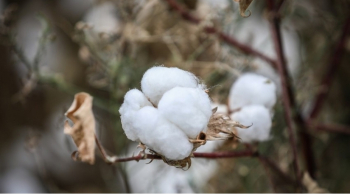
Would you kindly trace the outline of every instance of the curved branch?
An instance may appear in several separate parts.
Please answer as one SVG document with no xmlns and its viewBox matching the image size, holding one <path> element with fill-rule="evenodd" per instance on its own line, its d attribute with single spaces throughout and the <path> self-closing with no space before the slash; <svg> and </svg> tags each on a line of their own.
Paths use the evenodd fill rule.
<svg viewBox="0 0 350 194">
<path fill-rule="evenodd" d="M 213 27 L 204 27 L 204 32 L 205 32 L 209 34 L 216 34 L 221 40 L 234 47 L 240 50 L 244 53 L 246 54 L 255 56 L 260 58 L 271 64 L 272 67 L 276 69 L 276 61 L 268 56 L 253 48 L 245 44 L 241 43 L 237 40 L 235 38 L 231 37 L 228 35 Z M 194 24 L 198 24 L 202 21 L 200 19 L 192 15 L 184 8 L 180 5 L 174 0 L 166 0 L 169 5 L 172 9 L 176 11 L 186 20 Z"/>
</svg>

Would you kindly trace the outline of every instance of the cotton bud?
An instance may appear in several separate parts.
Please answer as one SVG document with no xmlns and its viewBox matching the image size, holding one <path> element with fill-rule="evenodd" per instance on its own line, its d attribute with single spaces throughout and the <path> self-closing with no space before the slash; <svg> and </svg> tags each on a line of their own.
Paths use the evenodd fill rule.
<svg viewBox="0 0 350 194">
<path fill-rule="evenodd" d="M 143 108 L 135 114 L 135 120 L 133 125 L 136 130 L 141 141 L 149 148 L 153 150 L 171 160 L 181 160 L 189 156 L 193 148 L 193 144 L 190 143 L 187 136 L 176 126 L 164 118 L 159 112 L 156 108 L 148 106 Z"/>
<path fill-rule="evenodd" d="M 276 86 L 272 81 L 265 77 L 257 74 L 249 73 L 245 73 L 237 79 L 237 81 L 232 85 L 229 96 L 229 105 L 231 110 L 237 109 L 247 105 L 253 105 L 253 104 L 265 106 L 267 108 L 271 110 L 276 102 Z"/>
<path fill-rule="evenodd" d="M 198 81 L 196 77 L 191 73 L 174 67 L 170 68 L 160 66 L 151 68 L 145 72 L 141 81 L 141 87 L 143 92 L 149 99 L 153 104 L 157 106 L 164 93 L 177 86 L 183 87 L 194 88 L 199 87 Z"/>
<path fill-rule="evenodd" d="M 120 115 L 121 113 L 121 118 L 122 126 L 128 139 L 135 141 L 139 139 L 136 133 L 136 131 L 132 125 L 134 121 L 136 112 L 142 108 L 143 107 L 148 106 L 152 106 L 152 104 L 150 103 L 142 92 L 136 89 L 131 89 L 133 90 L 128 91 L 125 96 L 124 98 L 124 102 L 119 110 Z"/>
<path fill-rule="evenodd" d="M 193 88 L 175 87 L 164 94 L 162 98 L 159 103 L 158 108 L 160 112 L 164 115 L 164 117 L 177 126 L 190 138 L 195 138 L 201 131 L 205 131 L 207 127 L 210 117 L 212 114 L 210 100 L 207 94 L 202 89 L 198 88 Z"/>
<path fill-rule="evenodd" d="M 244 125 L 253 125 L 246 129 L 238 128 L 237 129 L 238 135 L 240 138 L 242 142 L 249 143 L 256 141 L 264 141 L 269 140 L 269 136 L 272 123 L 269 111 L 266 107 L 259 105 L 248 105 L 250 106 L 245 106 L 239 111 L 235 112 L 231 115 L 231 119 L 240 123 Z"/>
</svg>

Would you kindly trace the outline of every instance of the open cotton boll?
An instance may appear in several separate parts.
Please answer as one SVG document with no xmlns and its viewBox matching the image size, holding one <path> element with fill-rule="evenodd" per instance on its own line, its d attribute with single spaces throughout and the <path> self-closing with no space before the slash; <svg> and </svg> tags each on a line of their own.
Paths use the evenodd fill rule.
<svg viewBox="0 0 350 194">
<path fill-rule="evenodd" d="M 159 100 L 161 99 L 164 93 L 177 86 L 183 87 L 187 87 L 191 88 L 202 87 L 198 83 L 197 77 L 191 73 L 180 69 L 175 67 L 170 68 L 166 67 L 159 66 L 151 68 L 145 72 L 141 81 L 141 87 L 143 92 L 150 100 L 154 105 L 158 105 Z"/>
<path fill-rule="evenodd" d="M 241 75 L 232 86 L 230 91 L 229 98 L 229 105 L 231 110 L 237 109 L 247 105 L 257 104 L 258 105 L 262 105 L 269 109 L 272 109 L 276 102 L 276 87 L 274 83 L 269 79 L 263 76 L 257 74 L 251 73 L 246 73 Z"/>
<path fill-rule="evenodd" d="M 124 97 L 124 101 L 120 109 L 119 110 L 120 115 L 121 113 L 121 117 L 122 129 L 123 127 L 125 133 L 129 140 L 136 141 L 139 139 L 137 135 L 136 134 L 135 130 L 132 125 L 132 122 L 133 124 L 135 118 L 134 117 L 135 113 L 143 107 L 148 106 L 152 106 L 152 104 L 150 103 L 142 92 L 136 89 L 131 89 L 133 90 L 128 91 Z"/>
<path fill-rule="evenodd" d="M 159 103 L 158 108 L 160 112 L 164 115 L 164 117 L 173 123 L 178 127 L 190 138 L 195 138 L 201 131 L 205 131 L 211 115 L 211 106 L 209 96 L 201 89 L 197 88 L 193 88 L 175 87 L 164 94 L 162 98 Z"/>
<path fill-rule="evenodd" d="M 103 33 L 114 34 L 119 32 L 122 28 L 122 22 L 118 17 L 116 13 L 118 12 L 113 3 L 109 2 L 104 2 L 95 6 L 90 10 L 87 13 L 84 17 L 84 21 L 85 21 L 89 24 L 93 25 L 93 31 L 97 33 Z"/>
<path fill-rule="evenodd" d="M 133 110 L 134 111 L 140 110 L 142 107 L 147 106 L 152 106 L 152 105 L 141 91 L 137 89 L 132 89 L 127 92 L 124 97 L 124 101 L 119 111 L 122 116 L 125 112 Z"/>
<path fill-rule="evenodd" d="M 253 125 L 246 129 L 238 128 L 237 129 L 238 135 L 241 139 L 242 142 L 249 143 L 255 141 L 265 141 L 269 139 L 269 136 L 272 123 L 269 111 L 267 108 L 261 105 L 248 105 L 250 106 L 245 106 L 239 111 L 232 114 L 230 115 L 231 119 L 240 123 L 247 126 L 253 124 Z"/>
<path fill-rule="evenodd" d="M 148 146 L 151 149 L 171 160 L 180 160 L 185 158 L 189 156 L 193 148 L 193 144 L 190 143 L 187 136 L 176 126 L 164 118 L 157 109 L 153 107 L 148 106 L 143 108 L 136 113 L 134 122 L 133 126 L 136 130 L 141 142 Z"/>
</svg>

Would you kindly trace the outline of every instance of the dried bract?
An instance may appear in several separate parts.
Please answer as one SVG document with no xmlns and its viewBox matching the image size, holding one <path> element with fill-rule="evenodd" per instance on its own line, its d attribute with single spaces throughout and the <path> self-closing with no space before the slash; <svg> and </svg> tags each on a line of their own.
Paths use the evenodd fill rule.
<svg viewBox="0 0 350 194">
<path fill-rule="evenodd" d="M 75 95 L 75 98 L 71 106 L 65 114 L 74 124 L 70 126 L 67 119 L 64 126 L 64 133 L 70 135 L 73 139 L 78 148 L 78 152 L 77 159 L 82 160 L 80 161 L 87 162 L 93 165 L 95 158 L 94 154 L 95 146 L 95 119 L 92 110 L 92 102 L 93 98 L 88 94 L 83 92 Z"/>
<path fill-rule="evenodd" d="M 234 1 L 239 2 L 240 10 L 240 15 L 243 17 L 249 17 L 251 15 L 251 11 L 249 10 L 247 10 L 247 9 L 252 2 L 254 0 L 236 0 Z M 247 11 L 249 12 L 248 15 L 245 15 L 246 10 Z"/>
<path fill-rule="evenodd" d="M 227 116 L 223 114 L 220 114 L 216 113 L 217 109 L 218 108 L 213 108 L 213 113 L 210 119 L 208 124 L 208 128 L 206 134 L 206 140 L 222 140 L 226 139 L 233 138 L 238 141 L 237 131 L 236 127 L 242 128 L 247 129 L 245 128 L 249 128 L 249 126 L 245 126 L 237 122 L 232 120 Z"/>
</svg>

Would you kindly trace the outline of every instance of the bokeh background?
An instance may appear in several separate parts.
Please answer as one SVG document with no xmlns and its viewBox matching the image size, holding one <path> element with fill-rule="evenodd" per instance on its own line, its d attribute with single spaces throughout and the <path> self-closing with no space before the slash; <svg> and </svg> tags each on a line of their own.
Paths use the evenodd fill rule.
<svg viewBox="0 0 350 194">
<path fill-rule="evenodd" d="M 176 0 L 194 15 L 204 20 L 198 25 L 187 22 L 163 0 L 0 0 L 0 13 L 7 13 L 9 35 L 1 31 L 0 64 L 0 192 L 274 192 L 296 192 L 292 186 L 280 181 L 277 175 L 265 169 L 257 159 L 249 158 L 209 160 L 203 159 L 194 159 L 191 169 L 187 171 L 168 166 L 161 161 L 154 161 L 150 164 L 145 161 L 107 165 L 98 155 L 95 165 L 72 161 L 71 154 L 76 148 L 71 138 L 63 134 L 64 114 L 72 102 L 74 94 L 81 91 L 89 92 L 94 98 L 93 110 L 97 121 L 97 136 L 109 152 L 122 156 L 137 154 L 136 144 L 128 140 L 122 130 L 118 110 L 127 91 L 132 88 L 140 88 L 140 81 L 144 72 L 154 65 L 175 66 L 192 72 L 208 85 L 213 104 L 226 105 L 231 84 L 244 72 L 255 72 L 270 78 L 278 87 L 279 100 L 275 108 L 271 139 L 258 145 L 259 152 L 273 159 L 284 172 L 291 173 L 292 160 L 281 100 L 281 87 L 278 75 L 267 63 L 253 56 L 249 56 L 221 41 L 216 36 L 203 33 L 203 26 L 214 26 L 240 41 L 272 57 L 276 57 L 269 25 L 265 1 L 255 0 L 250 6 L 251 16 L 247 18 L 240 16 L 238 3 L 232 0 Z M 349 14 L 350 0 L 285 0 L 281 8 L 283 45 L 298 104 L 303 115 L 308 115 L 316 93 L 322 88 L 320 81 L 325 73 Z M 321 187 L 333 192 L 350 192 L 350 162 L 349 135 L 317 131 L 310 134 L 316 167 L 315 179 Z M 350 65 L 350 40 L 348 35 L 344 42 L 344 51 L 325 103 L 317 120 L 323 123 L 335 123 L 350 127 Z M 201 151 L 232 150 L 232 146 L 225 141 L 204 146 Z M 34 64 L 35 79 L 29 75 L 23 58 Z M 298 139 L 298 154 L 302 156 L 300 139 Z M 23 54 L 22 60 L 15 53 Z"/>
</svg>

